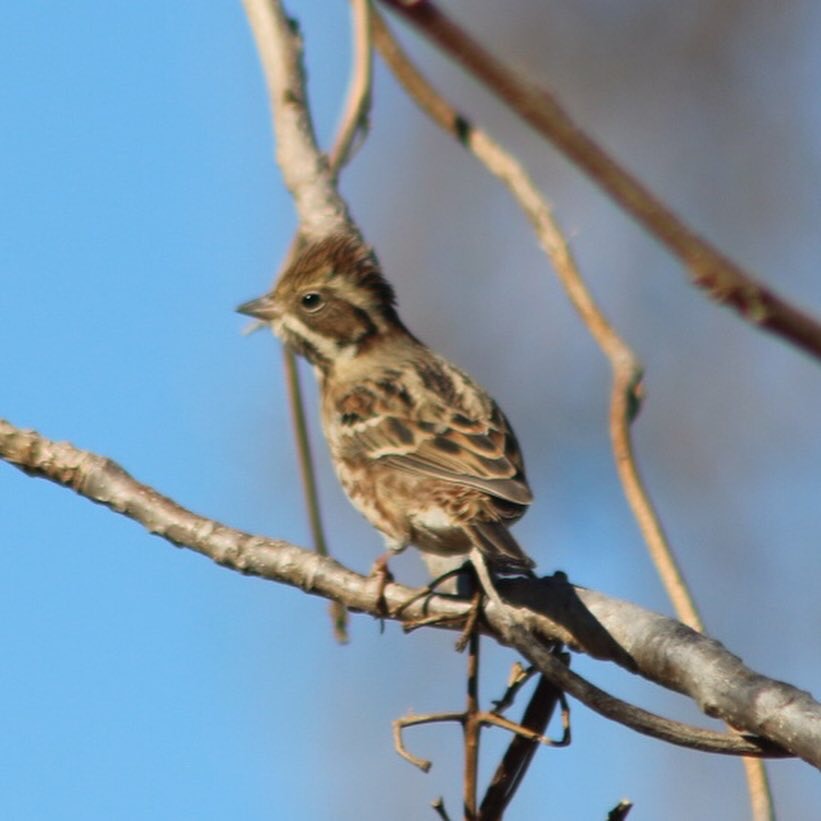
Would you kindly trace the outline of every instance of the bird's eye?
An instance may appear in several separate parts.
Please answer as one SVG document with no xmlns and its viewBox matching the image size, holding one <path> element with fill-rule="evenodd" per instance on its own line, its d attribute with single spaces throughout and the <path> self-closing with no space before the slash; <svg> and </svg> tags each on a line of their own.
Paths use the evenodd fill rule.
<svg viewBox="0 0 821 821">
<path fill-rule="evenodd" d="M 325 305 L 324 301 L 321 294 L 317 292 L 308 292 L 303 294 L 300 301 L 301 307 L 308 312 L 316 312 Z"/>
</svg>

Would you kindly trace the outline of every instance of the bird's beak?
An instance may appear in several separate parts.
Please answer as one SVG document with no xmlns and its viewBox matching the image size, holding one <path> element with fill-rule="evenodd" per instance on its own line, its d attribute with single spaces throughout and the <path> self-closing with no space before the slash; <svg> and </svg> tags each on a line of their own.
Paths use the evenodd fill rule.
<svg viewBox="0 0 821 821">
<path fill-rule="evenodd" d="M 274 320 L 279 317 L 279 311 L 275 304 L 273 294 L 269 293 L 255 299 L 251 300 L 235 308 L 237 312 L 266 322 Z"/>
</svg>

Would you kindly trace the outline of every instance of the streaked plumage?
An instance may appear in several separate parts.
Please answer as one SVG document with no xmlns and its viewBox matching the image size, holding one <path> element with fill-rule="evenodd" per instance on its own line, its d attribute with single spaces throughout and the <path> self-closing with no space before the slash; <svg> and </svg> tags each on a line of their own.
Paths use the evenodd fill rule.
<svg viewBox="0 0 821 821">
<path fill-rule="evenodd" d="M 239 307 L 241 312 L 270 322 L 282 341 L 313 364 L 320 387 L 322 424 L 337 474 L 352 503 L 384 536 L 393 551 L 412 544 L 427 552 L 443 555 L 465 554 L 478 546 L 492 568 L 503 573 L 528 572 L 534 566 L 507 529 L 521 517 L 532 500 L 516 438 L 497 404 L 469 376 L 422 344 L 407 330 L 396 313 L 393 289 L 381 274 L 372 253 L 355 238 L 336 236 L 304 247 L 270 294 Z"/>
</svg>

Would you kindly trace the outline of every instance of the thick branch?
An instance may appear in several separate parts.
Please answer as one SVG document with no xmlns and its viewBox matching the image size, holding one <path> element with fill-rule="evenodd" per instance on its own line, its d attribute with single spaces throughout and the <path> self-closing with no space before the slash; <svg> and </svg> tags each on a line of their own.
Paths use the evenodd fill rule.
<svg viewBox="0 0 821 821">
<path fill-rule="evenodd" d="M 598 658 L 611 660 L 651 680 L 693 697 L 707 714 L 719 716 L 735 727 L 754 733 L 817 766 L 821 766 L 821 707 L 805 692 L 754 673 L 719 644 L 669 619 L 555 578 L 536 581 L 523 579 L 497 583 L 509 606 L 488 605 L 485 615 L 492 628 L 558 685 L 595 710 L 635 728 L 679 744 L 723 753 L 779 755 L 765 741 L 731 737 L 703 730 L 692 730 L 614 699 L 568 670 L 542 647 L 542 642 L 561 641 Z M 113 461 L 62 443 L 58 443 L 0 420 L 0 456 L 30 475 L 49 479 L 135 520 L 176 545 L 188 547 L 229 568 L 299 587 L 305 591 L 341 602 L 349 608 L 379 616 L 384 615 L 377 592 L 379 581 L 353 573 L 334 561 L 285 542 L 250 535 L 196 515 L 134 479 Z M 418 600 L 403 610 L 403 617 L 413 620 L 435 617 L 452 625 L 464 622 L 471 604 L 440 595 Z M 397 612 L 415 592 L 398 584 L 387 584 L 383 598 L 391 613 Z"/>
<path fill-rule="evenodd" d="M 636 177 L 620 165 L 577 125 L 552 93 L 531 83 L 503 64 L 428 0 L 382 0 L 384 4 L 405 17 L 522 118 L 548 139 L 676 256 L 687 268 L 694 284 L 705 291 L 716 302 L 732 307 L 747 321 L 778 335 L 816 357 L 821 359 L 821 323 L 810 315 L 794 307 L 759 282 L 689 227 Z"/>
<path fill-rule="evenodd" d="M 523 616 L 515 625 L 517 633 L 505 630 L 505 621 L 489 610 L 488 619 L 494 629 L 528 658 L 555 683 L 572 693 L 565 682 L 575 675 L 527 637 L 527 629 L 544 634 L 550 632 L 541 625 L 529 625 L 530 618 L 546 618 L 569 646 L 576 648 L 580 639 L 584 651 L 598 658 L 607 658 L 661 685 L 691 697 L 705 714 L 721 719 L 733 727 L 770 739 L 816 766 L 821 768 L 821 706 L 806 692 L 755 673 L 717 641 L 696 632 L 682 624 L 624 601 L 612 599 L 598 592 L 542 579 L 537 585 L 516 579 L 499 586 L 508 603 L 524 607 Z"/>
</svg>

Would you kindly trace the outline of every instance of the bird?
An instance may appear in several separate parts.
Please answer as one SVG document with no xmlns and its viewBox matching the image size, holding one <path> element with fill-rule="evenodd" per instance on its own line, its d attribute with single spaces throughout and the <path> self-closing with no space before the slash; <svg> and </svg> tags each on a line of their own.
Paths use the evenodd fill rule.
<svg viewBox="0 0 821 821">
<path fill-rule="evenodd" d="M 467 558 L 476 548 L 492 572 L 503 575 L 531 575 L 535 564 L 508 530 L 523 515 L 533 498 L 525 473 L 523 457 L 511 425 L 494 399 L 470 376 L 420 341 L 405 325 L 397 312 L 395 291 L 383 274 L 374 252 L 357 235 L 338 233 L 318 239 L 299 238 L 292 259 L 271 291 L 238 307 L 236 311 L 267 323 L 287 347 L 310 362 L 319 383 L 321 425 L 337 477 L 353 506 L 381 533 L 390 552 L 398 552 L 413 544 L 435 566 L 438 559 Z"/>
</svg>

